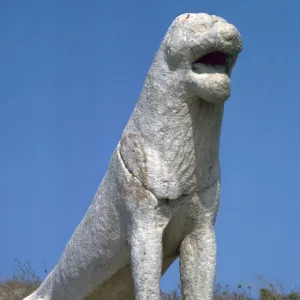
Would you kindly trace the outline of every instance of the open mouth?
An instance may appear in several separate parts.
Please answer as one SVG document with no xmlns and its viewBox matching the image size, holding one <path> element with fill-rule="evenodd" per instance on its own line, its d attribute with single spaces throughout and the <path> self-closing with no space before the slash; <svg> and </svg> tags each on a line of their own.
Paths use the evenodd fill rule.
<svg viewBox="0 0 300 300">
<path fill-rule="evenodd" d="M 222 73 L 228 75 L 229 75 L 230 65 L 230 57 L 226 54 L 220 51 L 214 51 L 216 52 L 211 52 L 201 57 L 192 63 L 192 68 L 194 72 L 199 73 L 210 73 L 208 74 L 215 73 Z"/>
</svg>

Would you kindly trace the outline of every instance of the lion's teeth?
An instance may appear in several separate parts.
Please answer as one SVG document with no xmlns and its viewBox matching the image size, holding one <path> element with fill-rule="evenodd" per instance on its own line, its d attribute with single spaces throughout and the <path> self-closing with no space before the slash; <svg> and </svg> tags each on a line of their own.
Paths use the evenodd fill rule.
<svg viewBox="0 0 300 300">
<path fill-rule="evenodd" d="M 221 65 L 212 65 L 208 64 L 194 63 L 192 66 L 195 72 L 198 73 L 205 73 L 209 74 L 214 73 L 225 73 L 225 66 Z"/>
<path fill-rule="evenodd" d="M 202 67 L 206 65 L 199 63 L 195 63 L 191 66 L 194 66 L 192 67 L 197 69 Z"/>
</svg>

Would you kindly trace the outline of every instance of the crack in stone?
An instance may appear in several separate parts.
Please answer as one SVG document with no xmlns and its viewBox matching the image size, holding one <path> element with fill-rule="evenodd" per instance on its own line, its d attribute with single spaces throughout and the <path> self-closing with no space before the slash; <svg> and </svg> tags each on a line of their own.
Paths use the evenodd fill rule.
<svg viewBox="0 0 300 300">
<path fill-rule="evenodd" d="M 206 187 L 201 190 L 195 190 L 188 194 L 182 194 L 177 197 L 177 199 L 161 198 L 156 197 L 153 192 L 147 188 L 145 184 L 131 172 L 127 166 L 119 149 L 119 147 L 118 145 L 117 151 L 119 158 L 120 156 L 120 161 L 121 161 L 124 168 L 129 174 L 141 184 L 143 188 L 151 194 L 155 199 L 166 202 L 173 201 L 179 200 L 181 203 L 180 198 L 189 196 L 195 193 L 202 193 L 204 192 L 216 184 L 219 180 L 219 178 L 216 179 L 213 183 Z"/>
<path fill-rule="evenodd" d="M 117 152 L 121 162 L 125 170 L 135 179 L 141 184 L 143 188 L 151 194 L 155 199 L 159 200 L 163 200 L 164 199 L 159 199 L 146 187 L 144 183 L 139 180 L 129 169 L 126 165 L 125 160 L 123 158 L 118 146 Z"/>
</svg>

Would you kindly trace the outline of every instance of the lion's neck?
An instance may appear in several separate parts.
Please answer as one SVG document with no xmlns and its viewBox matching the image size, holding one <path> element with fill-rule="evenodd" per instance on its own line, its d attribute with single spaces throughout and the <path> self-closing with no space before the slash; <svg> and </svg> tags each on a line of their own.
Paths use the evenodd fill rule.
<svg viewBox="0 0 300 300">
<path fill-rule="evenodd" d="M 131 117 L 124 131 L 125 136 L 128 132 L 132 132 L 141 136 L 147 148 L 152 149 L 157 153 L 157 157 L 164 166 L 163 167 L 178 184 L 183 187 L 182 193 L 188 193 L 194 190 L 201 189 L 217 179 L 219 175 L 219 167 L 218 163 L 220 136 L 224 104 L 214 104 L 203 101 L 195 96 L 188 96 L 183 81 L 187 70 L 169 70 L 168 66 L 163 62 L 162 51 L 159 51 L 147 75 L 139 100 Z"/>
<path fill-rule="evenodd" d="M 150 91 L 146 83 L 139 102 L 125 130 L 137 133 L 142 136 L 145 143 L 148 147 L 156 151 L 166 167 L 180 183 L 184 187 L 182 193 L 189 193 L 194 190 L 199 190 L 209 185 L 216 180 L 219 175 L 219 167 L 218 163 L 220 136 L 224 104 L 211 104 L 194 97 L 182 101 L 183 92 L 179 90 L 175 93 L 169 92 L 165 85 L 164 90 L 155 87 Z M 173 93 L 173 99 L 169 98 Z"/>
</svg>

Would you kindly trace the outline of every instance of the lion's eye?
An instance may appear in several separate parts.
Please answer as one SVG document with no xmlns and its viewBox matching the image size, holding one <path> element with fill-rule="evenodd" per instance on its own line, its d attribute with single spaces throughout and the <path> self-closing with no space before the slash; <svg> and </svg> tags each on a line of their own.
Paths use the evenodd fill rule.
<svg viewBox="0 0 300 300">
<path fill-rule="evenodd" d="M 208 25 L 206 24 L 202 24 L 201 27 L 200 27 L 202 31 L 206 31 L 208 29 Z"/>
</svg>

